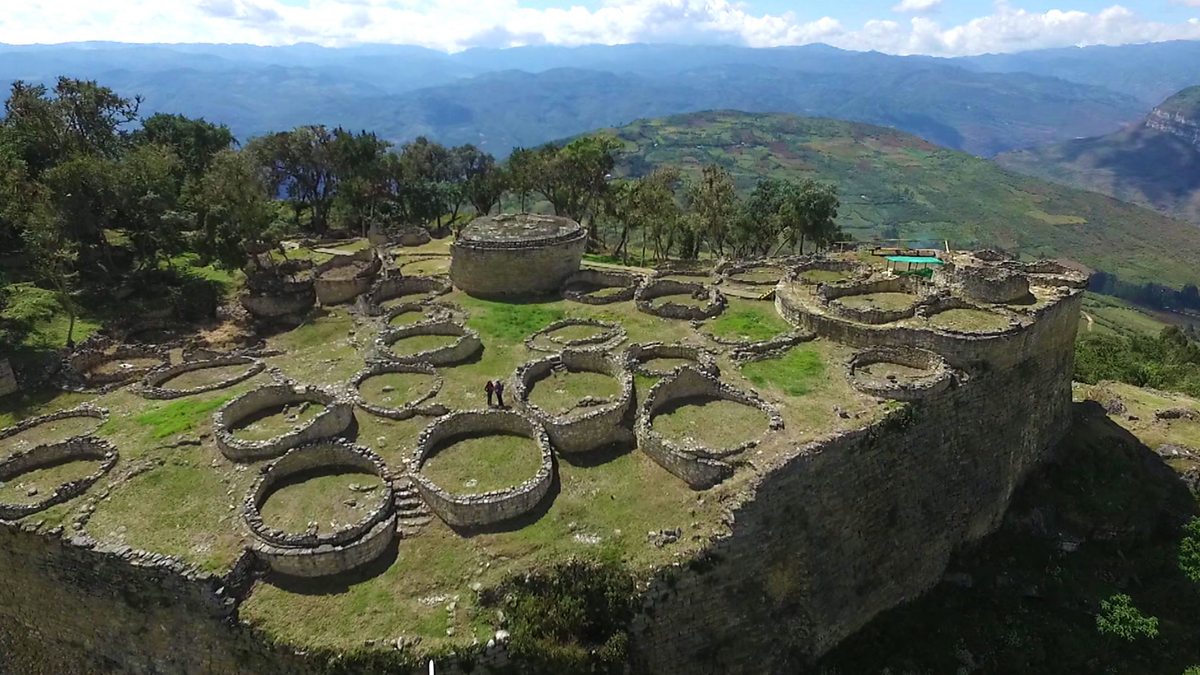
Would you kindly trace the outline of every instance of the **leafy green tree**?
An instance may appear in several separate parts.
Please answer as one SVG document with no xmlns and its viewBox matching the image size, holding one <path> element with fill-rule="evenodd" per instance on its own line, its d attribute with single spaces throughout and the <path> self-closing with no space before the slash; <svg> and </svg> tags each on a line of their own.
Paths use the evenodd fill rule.
<svg viewBox="0 0 1200 675">
<path fill-rule="evenodd" d="M 268 194 L 267 180 L 261 167 L 247 153 L 226 150 L 215 155 L 207 171 L 194 191 L 185 198 L 200 215 L 201 227 L 195 245 L 204 260 L 214 262 L 227 269 L 235 269 L 246 265 L 249 252 L 264 250 L 277 246 L 282 233 L 274 221 L 274 212 Z"/>
<path fill-rule="evenodd" d="M 355 134 L 339 128 L 334 131 L 334 137 L 329 149 L 332 168 L 336 178 L 337 188 L 334 200 L 334 208 L 339 226 L 365 234 L 371 223 L 376 222 L 381 213 L 381 203 L 387 191 L 384 160 L 390 146 L 388 142 L 378 138 L 375 134 L 366 132 Z"/>
<path fill-rule="evenodd" d="M 810 240 L 819 248 L 826 246 L 836 240 L 840 234 L 836 221 L 840 204 L 836 188 L 807 179 L 797 184 L 787 184 L 780 210 L 781 239 L 780 248 L 804 250 L 806 239 Z"/>
<path fill-rule="evenodd" d="M 518 147 L 513 150 L 507 161 L 507 169 L 510 190 L 518 197 L 521 212 L 527 212 L 527 203 L 530 196 L 536 189 L 536 177 L 541 170 L 540 165 L 543 158 L 539 151 Z"/>
<path fill-rule="evenodd" d="M 1184 526 L 1184 535 L 1181 540 L 1177 558 L 1180 569 L 1191 581 L 1200 584 L 1200 518 L 1194 517 Z"/>
<path fill-rule="evenodd" d="M 141 98 L 124 98 L 92 81 L 60 77 L 52 92 L 45 86 L 18 81 L 13 83 L 5 107 L 5 125 L 11 129 L 11 137 L 21 157 L 35 178 L 51 167 L 79 155 L 109 158 L 116 158 L 127 145 L 128 126 L 136 120 Z"/>
<path fill-rule="evenodd" d="M 620 238 L 614 252 L 628 262 L 628 246 L 631 231 L 642 231 L 641 264 L 646 264 L 646 243 L 653 242 L 655 256 L 661 258 L 667 253 L 662 250 L 664 240 L 670 231 L 677 227 L 682 219 L 683 213 L 676 199 L 675 190 L 680 178 L 678 170 L 672 167 L 665 167 L 656 170 L 649 175 L 639 179 L 620 183 L 612 190 L 611 213 L 622 226 Z"/>
<path fill-rule="evenodd" d="M 608 137 L 596 136 L 576 139 L 564 147 L 546 146 L 536 151 L 539 155 L 534 165 L 537 169 L 533 179 L 534 189 L 550 202 L 556 215 L 565 216 L 584 224 L 589 228 L 590 240 L 597 241 L 595 228 L 589 217 L 601 210 L 609 188 L 608 182 L 615 164 L 614 152 L 620 146 L 617 140 Z"/>
<path fill-rule="evenodd" d="M 205 173 L 216 154 L 233 146 L 236 140 L 227 126 L 210 123 L 202 119 L 195 119 L 175 114 L 158 113 L 143 120 L 141 129 L 132 134 L 134 143 L 169 147 L 180 160 L 180 166 L 187 177 L 197 179 Z"/>
<path fill-rule="evenodd" d="M 458 149 L 460 159 L 463 163 L 464 175 L 464 194 L 479 216 L 487 215 L 498 204 L 509 184 L 509 174 L 504 168 L 498 165 L 492 155 L 475 150 L 472 146 L 464 146 Z M 474 152 L 465 151 L 464 148 L 471 148 Z"/>
<path fill-rule="evenodd" d="M 289 132 L 281 132 L 254 139 L 246 147 L 268 171 L 272 192 L 285 194 L 292 205 L 295 225 L 301 225 L 301 215 L 307 211 L 310 217 L 308 223 L 309 230 L 321 234 L 328 229 L 330 209 L 338 186 L 331 149 L 335 136 L 325 126 L 301 126 Z"/>
<path fill-rule="evenodd" d="M 1132 603 L 1130 596 L 1123 594 L 1115 594 L 1109 598 L 1101 601 L 1101 611 L 1096 617 L 1097 630 L 1103 635 L 1131 642 L 1144 638 L 1155 638 L 1158 634 L 1158 619 L 1141 613 Z"/>
<path fill-rule="evenodd" d="M 184 248 L 184 231 L 192 225 L 190 215 L 177 210 L 180 188 L 179 176 L 184 165 L 170 148 L 159 145 L 145 144 L 137 146 L 125 154 L 117 164 L 115 185 L 116 197 L 116 222 L 121 224 L 131 242 L 136 259 L 143 269 L 155 269 L 161 261 L 182 252 Z"/>
<path fill-rule="evenodd" d="M 74 345 L 73 333 L 79 309 L 75 296 L 78 277 L 78 244 L 69 237 L 62 220 L 47 206 L 42 205 L 30 214 L 24 228 L 25 249 L 35 274 L 53 290 L 57 301 L 62 310 L 67 313 L 69 322 L 65 345 L 71 349 Z"/>
<path fill-rule="evenodd" d="M 691 249 L 683 252 L 684 257 L 695 257 L 698 253 L 698 246 L 701 240 L 707 241 L 710 247 L 718 254 L 723 254 L 730 224 L 736 212 L 737 206 L 736 192 L 732 178 L 728 171 L 717 165 L 711 163 L 703 168 L 700 180 L 688 189 L 688 203 L 695 217 L 697 236 Z"/>
</svg>

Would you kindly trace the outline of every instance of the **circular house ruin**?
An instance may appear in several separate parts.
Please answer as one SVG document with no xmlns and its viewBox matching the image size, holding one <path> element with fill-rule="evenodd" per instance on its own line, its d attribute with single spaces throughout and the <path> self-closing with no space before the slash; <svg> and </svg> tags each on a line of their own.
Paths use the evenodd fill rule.
<svg viewBox="0 0 1200 675">
<path fill-rule="evenodd" d="M 553 481 L 553 458 L 549 437 L 540 423 L 518 412 L 510 410 L 488 410 L 451 413 L 432 422 L 419 436 L 411 465 L 412 480 L 422 498 L 434 513 L 449 525 L 457 527 L 480 527 L 506 521 L 529 512 L 545 497 Z M 535 474 L 521 483 L 507 488 L 469 494 L 453 493 L 433 482 L 423 471 L 430 458 L 442 448 L 464 438 L 489 434 L 503 434 L 520 436 L 534 441 L 540 455 L 539 464 Z"/>
<path fill-rule="evenodd" d="M 714 353 L 700 347 L 680 343 L 674 344 L 666 344 L 659 342 L 651 343 L 636 343 L 629 346 L 626 352 L 634 374 L 650 377 L 665 377 L 681 367 L 690 367 L 714 376 L 719 375 L 719 368 Z"/>
<path fill-rule="evenodd" d="M 627 338 L 627 333 L 624 327 L 618 323 L 588 318 L 569 318 L 556 321 L 526 338 L 525 345 L 530 351 L 557 352 L 565 349 L 599 351 L 608 351 L 617 346 Z M 573 329 L 582 329 L 590 334 L 572 338 Z"/>
<path fill-rule="evenodd" d="M 0 503 L 0 520 L 14 521 L 67 501 L 83 493 L 111 470 L 118 460 L 117 449 L 108 441 L 92 436 L 85 436 L 35 447 L 12 455 L 0 462 L 0 483 L 10 482 L 38 469 L 46 469 L 81 460 L 91 460 L 99 463 L 96 470 L 85 476 L 59 484 L 50 492 L 35 500 L 21 503 Z M 37 496 L 37 491 L 32 491 L 29 496 Z"/>
<path fill-rule="evenodd" d="M 668 438 L 653 428 L 654 417 L 688 401 L 714 399 L 729 401 L 760 410 L 768 416 L 768 431 L 783 429 L 784 421 L 778 409 L 755 394 L 739 390 L 711 375 L 689 367 L 678 369 L 653 387 L 639 408 L 636 426 L 636 434 L 639 448 L 665 469 L 683 480 L 692 488 L 698 490 L 707 489 L 723 481 L 733 474 L 733 465 L 726 460 L 757 446 L 759 438 L 748 439 L 733 447 L 725 448 L 711 448 L 688 442 L 679 442 Z"/>
<path fill-rule="evenodd" d="M 449 412 L 445 406 L 427 403 L 441 391 L 443 381 L 433 366 L 425 363 L 409 364 L 387 363 L 376 362 L 370 364 L 351 379 L 348 394 L 360 408 L 374 415 L 395 420 L 404 420 L 419 415 L 440 416 Z M 403 401 L 395 404 L 370 399 L 362 391 L 363 384 L 375 378 L 384 377 L 391 374 L 415 375 L 429 382 L 428 386 L 420 387 L 416 395 L 407 395 Z M 381 390 L 381 396 L 391 393 L 386 385 Z"/>
<path fill-rule="evenodd" d="M 67 440 L 71 438 L 90 435 L 103 423 L 109 419 L 109 410 L 86 403 L 73 408 L 58 411 L 35 417 L 27 418 L 12 426 L 0 430 L 0 441 L 6 441 L 35 428 L 61 421 L 82 419 L 95 421 L 87 425 L 86 429 L 78 427 L 63 434 L 58 434 L 58 440 Z M 6 446 L 19 448 L 23 445 L 19 438 L 14 446 Z"/>
<path fill-rule="evenodd" d="M 727 303 L 725 296 L 714 286 L 665 278 L 649 279 L 637 288 L 635 299 L 637 308 L 644 313 L 665 318 L 698 321 L 712 318 L 722 313 Z M 667 299 L 659 303 L 653 301 L 670 296 L 687 296 L 693 300 L 692 305 Z"/>
<path fill-rule="evenodd" d="M 435 366 L 449 366 L 469 361 L 482 351 L 483 344 L 477 332 L 460 323 L 449 320 L 419 322 L 384 331 L 377 337 L 375 345 L 375 359 L 386 363 L 407 364 L 425 363 Z M 423 337 L 431 338 L 447 337 L 453 339 L 430 347 L 419 341 L 415 342 L 412 351 L 397 351 L 396 345 L 410 339 L 418 340 Z"/>
<path fill-rule="evenodd" d="M 353 409 L 350 403 L 332 393 L 316 387 L 284 383 L 266 386 L 249 392 L 224 404 L 213 416 L 213 426 L 216 443 L 223 454 L 233 461 L 246 462 L 276 457 L 297 446 L 334 436 L 345 431 L 353 421 Z M 306 422 L 297 424 L 288 430 L 266 439 L 238 438 L 236 431 L 260 417 L 278 413 L 290 405 L 314 404 L 323 406 L 322 410 Z"/>
<path fill-rule="evenodd" d="M 165 400 L 199 394 L 229 387 L 251 378 L 265 370 L 266 366 L 262 361 L 249 357 L 236 355 L 196 361 L 189 361 L 164 367 L 151 372 L 143 378 L 138 391 L 144 398 L 155 400 Z M 239 366 L 246 366 L 242 370 L 219 379 L 183 387 L 165 385 L 188 373 L 203 373 L 203 371 L 228 370 Z"/>
<path fill-rule="evenodd" d="M 243 506 L 243 518 L 253 537 L 251 550 L 275 572 L 296 577 L 316 577 L 334 575 L 355 569 L 380 557 L 396 537 L 395 496 L 391 477 L 384 461 L 369 449 L 343 441 L 325 440 L 292 449 L 264 468 L 245 499 Z M 379 504 L 371 509 L 357 522 L 323 533 L 314 526 L 304 532 L 289 532 L 271 527 L 263 522 L 262 507 L 280 487 L 295 479 L 332 469 L 375 476 L 382 480 L 382 491 L 377 493 Z"/>
<path fill-rule="evenodd" d="M 373 250 L 368 248 L 350 255 L 337 255 L 317 267 L 315 271 L 314 289 L 318 301 L 323 307 L 348 302 L 371 289 L 373 281 L 382 268 L 383 260 Z"/>
<path fill-rule="evenodd" d="M 850 384 L 859 391 L 875 397 L 903 401 L 915 401 L 944 391 L 952 384 L 953 372 L 943 357 L 931 351 L 910 347 L 887 347 L 861 351 L 854 355 L 848 363 L 848 376 Z"/>
<path fill-rule="evenodd" d="M 424 276 L 406 276 L 393 273 L 376 281 L 369 291 L 360 297 L 357 307 L 365 314 L 375 316 L 385 312 L 384 303 L 392 300 L 405 299 L 402 304 L 422 303 L 427 302 L 438 296 L 449 293 L 452 289 L 450 282 L 443 278 Z"/>
<path fill-rule="evenodd" d="M 594 305 L 612 304 L 633 299 L 641 279 L 638 275 L 624 272 L 590 269 L 580 269 L 566 279 L 562 289 L 562 296 L 566 299 L 585 304 Z"/>
<path fill-rule="evenodd" d="M 563 217 L 529 214 L 507 214 L 479 218 L 466 226 L 452 246 L 450 274 L 453 285 L 473 296 L 491 298 L 543 296 L 557 294 L 567 278 L 579 270 L 587 239 L 587 231 L 574 221 Z"/>
<path fill-rule="evenodd" d="M 516 399 L 531 416 L 543 424 L 555 450 L 561 454 L 583 453 L 616 444 L 625 444 L 633 442 L 633 434 L 629 424 L 629 413 L 634 402 L 634 387 L 633 376 L 623 357 L 613 357 L 601 351 L 566 350 L 559 354 L 527 363 L 518 368 L 514 378 Z M 552 375 L 556 370 L 571 373 L 594 373 L 610 377 L 617 381 L 620 390 L 615 396 L 605 399 L 596 399 L 589 396 L 576 403 L 574 408 L 564 413 L 556 413 L 546 410 L 529 400 L 530 394 L 538 384 Z"/>
</svg>

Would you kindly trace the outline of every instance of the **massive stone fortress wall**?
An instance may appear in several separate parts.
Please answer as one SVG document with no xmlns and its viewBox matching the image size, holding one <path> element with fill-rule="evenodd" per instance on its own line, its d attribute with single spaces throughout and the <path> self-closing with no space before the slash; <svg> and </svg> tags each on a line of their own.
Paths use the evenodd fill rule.
<svg viewBox="0 0 1200 675">
<path fill-rule="evenodd" d="M 481 297 L 506 297 L 556 295 L 567 278 L 579 270 L 587 239 L 587 232 L 570 219 L 523 214 L 482 218 L 469 225 L 453 245 L 450 275 L 454 285 L 469 294 Z"/>
<path fill-rule="evenodd" d="M 939 580 L 953 550 L 996 529 L 1017 486 L 1030 470 L 1043 461 L 1069 424 L 1074 346 L 1082 294 L 1071 291 L 1039 312 L 1036 323 L 992 341 L 960 337 L 946 359 L 971 365 L 969 383 L 903 406 L 881 424 L 796 447 L 763 475 L 730 514 L 731 534 L 711 547 L 703 562 L 683 572 L 665 571 L 646 594 L 652 609 L 639 619 L 633 640 L 636 672 L 792 672 L 834 646 L 880 612 L 916 596 Z M 866 347 L 900 341 L 868 326 L 830 323 L 840 335 Z M 927 342 L 915 331 L 906 338 Z"/>
</svg>

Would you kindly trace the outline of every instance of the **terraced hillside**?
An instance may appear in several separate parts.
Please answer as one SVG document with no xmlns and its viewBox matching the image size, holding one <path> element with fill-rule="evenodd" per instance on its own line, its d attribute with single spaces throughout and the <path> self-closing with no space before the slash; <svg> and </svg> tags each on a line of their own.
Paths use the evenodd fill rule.
<svg viewBox="0 0 1200 675">
<path fill-rule="evenodd" d="M 716 163 L 731 171 L 741 189 L 749 190 L 760 176 L 812 178 L 837 184 L 841 195 L 840 225 L 856 239 L 903 238 L 941 247 L 948 239 L 951 248 L 994 246 L 1018 250 L 1022 255 L 1070 257 L 1130 281 L 1163 283 L 1177 287 L 1195 280 L 1195 260 L 1200 259 L 1200 228 L 1106 197 L 1015 174 L 967 154 L 941 148 L 909 134 L 873 126 L 779 114 L 762 115 L 720 111 L 638 121 L 624 127 L 603 131 L 623 141 L 618 171 L 621 175 L 641 175 L 658 166 L 675 165 L 695 176 L 705 164 Z"/>
</svg>

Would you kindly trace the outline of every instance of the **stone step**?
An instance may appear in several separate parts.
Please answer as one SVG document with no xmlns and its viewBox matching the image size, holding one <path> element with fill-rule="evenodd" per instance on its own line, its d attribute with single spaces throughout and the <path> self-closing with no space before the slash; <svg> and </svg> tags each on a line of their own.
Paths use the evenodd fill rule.
<svg viewBox="0 0 1200 675">
<path fill-rule="evenodd" d="M 403 526 L 419 526 L 427 524 L 433 520 L 432 516 L 428 514 L 398 514 L 397 518 Z"/>
<path fill-rule="evenodd" d="M 405 511 L 422 510 L 425 506 L 424 502 L 418 499 L 407 499 L 403 500 L 397 500 L 395 504 L 397 511 Z"/>
</svg>

